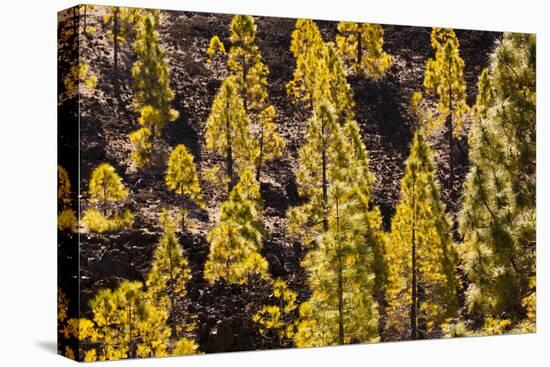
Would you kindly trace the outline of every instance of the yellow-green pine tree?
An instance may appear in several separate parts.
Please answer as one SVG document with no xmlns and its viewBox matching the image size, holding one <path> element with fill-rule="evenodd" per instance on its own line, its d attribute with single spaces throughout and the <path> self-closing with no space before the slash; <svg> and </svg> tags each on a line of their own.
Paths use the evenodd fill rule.
<svg viewBox="0 0 550 367">
<path fill-rule="evenodd" d="M 106 216 L 108 212 L 110 204 L 122 201 L 127 197 L 128 191 L 124 185 L 120 176 L 116 172 L 114 167 L 107 163 L 102 163 L 93 170 L 90 178 L 88 191 L 91 203 L 98 204 L 102 209 L 103 215 Z"/>
<path fill-rule="evenodd" d="M 190 200 L 201 206 L 203 205 L 199 182 L 192 154 L 187 149 L 184 145 L 177 145 L 172 151 L 169 158 L 167 172 L 165 178 L 166 184 L 169 190 L 174 192 L 182 197 L 182 199 L 186 197 Z M 182 211 L 181 221 L 183 230 L 185 230 L 185 213 Z"/>
<path fill-rule="evenodd" d="M 91 347 L 85 352 L 86 360 L 114 360 L 127 358 L 168 356 L 170 329 L 166 324 L 168 317 L 167 312 L 154 306 L 147 298 L 146 294 L 142 289 L 142 283 L 125 280 L 115 290 L 101 289 L 90 302 L 91 311 L 93 316 L 91 320 L 83 319 L 77 320 L 79 327 L 79 337 L 83 346 L 89 345 Z"/>
<path fill-rule="evenodd" d="M 466 86 L 463 74 L 464 68 L 464 62 L 460 55 L 459 48 L 459 42 L 453 30 L 441 28 L 433 28 L 431 35 L 431 41 L 432 47 L 435 51 L 435 58 L 428 60 L 424 80 L 425 92 L 436 99 L 437 103 L 436 108 L 436 117 L 433 121 L 432 126 L 434 127 L 446 123 L 448 135 L 449 153 L 449 188 L 453 190 L 454 178 L 454 162 L 453 151 L 454 139 L 464 128 L 465 120 L 465 116 L 468 110 L 466 102 Z"/>
<path fill-rule="evenodd" d="M 230 37 L 232 45 L 229 51 L 228 60 L 228 67 L 237 82 L 245 111 L 249 116 L 256 131 L 255 153 L 256 179 L 260 181 L 261 169 L 263 163 L 281 155 L 284 142 L 277 132 L 274 122 L 276 115 L 276 109 L 267 102 L 268 93 L 267 89 L 268 85 L 267 78 L 269 71 L 268 67 L 264 64 L 259 48 L 255 43 L 257 27 L 252 16 L 235 15 L 230 25 Z"/>
<path fill-rule="evenodd" d="M 343 179 L 342 175 L 350 163 L 351 155 L 344 155 L 339 149 L 345 144 L 342 129 L 337 122 L 336 114 L 331 104 L 327 102 L 321 102 L 317 108 L 313 117 L 309 119 L 304 145 L 299 149 L 299 166 L 296 174 L 299 195 L 307 200 L 304 204 L 293 208 L 288 212 L 290 231 L 300 235 L 307 246 L 321 233 L 329 230 L 329 221 L 334 204 L 331 199 L 331 186 L 339 180 Z"/>
<path fill-rule="evenodd" d="M 254 147 L 254 142 L 251 134 L 249 130 L 250 120 L 244 109 L 243 100 L 239 93 L 238 85 L 234 77 L 228 77 L 222 84 L 215 98 L 211 108 L 210 114 L 207 120 L 205 137 L 206 143 L 206 149 L 210 151 L 215 151 L 225 156 L 226 174 L 228 182 L 228 192 L 230 192 L 235 184 L 235 165 L 238 168 L 246 167 L 252 163 L 252 154 Z"/>
<path fill-rule="evenodd" d="M 279 135 L 276 130 L 276 126 L 274 122 L 276 115 L 276 110 L 274 106 L 270 105 L 261 111 L 257 118 L 258 126 L 259 124 L 258 139 L 258 148 L 255 155 L 256 179 L 260 183 L 262 165 L 266 162 L 282 155 L 285 144 L 283 139 Z"/>
<path fill-rule="evenodd" d="M 464 245 L 461 249 L 462 260 L 469 284 L 466 294 L 467 307 L 472 317 L 477 320 L 485 319 L 490 324 L 492 318 L 498 318 L 523 331 L 535 331 L 536 265 L 535 261 L 536 239 L 536 40 L 534 35 L 520 34 L 506 34 L 493 53 L 489 71 L 481 74 L 475 110 L 475 117 L 469 136 L 469 151 L 470 169 L 464 185 L 464 202 L 460 217 L 460 231 L 464 237 Z"/>
<path fill-rule="evenodd" d="M 386 308 L 387 314 L 386 331 L 400 338 L 407 337 L 415 339 L 429 336 L 440 327 L 446 319 L 455 316 L 457 312 L 457 282 L 455 273 L 456 257 L 451 235 L 451 227 L 449 219 L 445 213 L 445 207 L 440 198 L 440 190 L 436 170 L 436 164 L 423 132 L 419 130 L 414 137 L 409 157 L 406 162 L 405 173 L 401 183 L 401 197 L 392 221 L 391 232 L 387 235 L 385 253 L 388 272 L 386 294 L 388 304 Z"/>
<path fill-rule="evenodd" d="M 70 179 L 68 173 L 62 166 L 58 165 L 58 230 L 72 230 L 77 225 L 78 221 L 74 210 L 71 206 L 72 201 L 71 196 L 71 188 Z"/>
<path fill-rule="evenodd" d="M 384 38 L 382 25 L 376 24 L 345 22 L 338 23 L 338 32 L 336 40 L 340 53 L 347 64 L 350 65 L 355 74 L 376 80 L 383 76 L 387 70 L 391 65 L 392 57 L 383 50 Z"/>
<path fill-rule="evenodd" d="M 312 292 L 311 298 L 301 306 L 296 342 L 298 346 L 315 346 L 377 341 L 378 307 L 373 298 L 375 273 L 373 265 L 374 245 L 381 222 L 378 209 L 371 210 L 370 187 L 372 177 L 368 171 L 368 159 L 355 122 L 349 121 L 344 128 L 336 122 L 336 115 L 329 102 L 322 102 L 309 123 L 305 144 L 300 150 L 300 164 L 297 175 L 299 193 L 307 200 L 303 205 L 291 209 L 289 213 L 290 230 L 302 239 L 303 244 L 312 248 L 303 262 Z"/>
<path fill-rule="evenodd" d="M 273 281 L 273 291 L 271 295 L 271 303 L 262 305 L 255 313 L 252 318 L 255 323 L 257 323 L 260 331 L 264 337 L 272 340 L 272 345 L 277 347 L 282 346 L 291 346 L 296 331 L 295 314 L 298 307 L 297 300 L 297 295 L 288 285 L 284 280 L 279 278 Z"/>
<path fill-rule="evenodd" d="M 170 84 L 169 68 L 164 58 L 164 52 L 160 44 L 159 35 L 157 30 L 160 17 L 158 14 L 148 12 L 139 18 L 137 33 L 133 47 L 137 58 L 132 68 L 132 75 L 134 83 L 134 109 L 139 115 L 138 121 L 141 126 L 150 130 L 150 137 L 154 154 L 154 141 L 160 134 L 166 122 L 176 120 L 179 115 L 178 111 L 174 110 L 171 106 L 175 96 Z"/>
<path fill-rule="evenodd" d="M 230 38 L 232 45 L 229 51 L 228 60 L 228 66 L 239 87 L 239 92 L 243 100 L 243 106 L 246 112 L 262 110 L 268 95 L 267 90 L 267 78 L 269 71 L 267 67 L 263 62 L 258 46 L 255 44 L 255 40 L 257 27 L 252 16 L 237 15 L 233 17 L 230 26 Z"/>
<path fill-rule="evenodd" d="M 246 284 L 250 278 L 255 277 L 269 278 L 267 261 L 261 256 L 260 251 L 262 247 L 262 234 L 260 218 L 261 214 L 261 208 L 259 186 L 251 169 L 247 168 L 242 173 L 239 183 L 233 188 L 227 201 L 222 204 L 219 222 L 212 229 L 207 236 L 210 243 L 210 251 L 205 265 L 204 276 L 211 283 L 221 280 L 234 284 Z"/>
<path fill-rule="evenodd" d="M 153 302 L 156 306 L 167 311 L 168 315 L 168 322 L 171 328 L 171 334 L 174 339 L 180 336 L 185 324 L 185 320 L 180 317 L 184 312 L 183 302 L 187 294 L 186 286 L 191 277 L 190 269 L 182 248 L 178 241 L 175 231 L 176 226 L 174 222 L 168 215 L 164 214 L 163 219 L 164 232 L 153 254 L 153 259 L 146 283 L 148 294 L 151 295 Z"/>
<path fill-rule="evenodd" d="M 319 91 L 318 85 L 319 79 L 318 74 L 320 73 L 318 64 L 319 60 L 323 60 L 326 54 L 326 46 L 317 26 L 314 21 L 305 19 L 298 19 L 294 30 L 291 37 L 291 44 L 290 49 L 296 60 L 296 66 L 294 71 L 293 78 L 286 86 L 288 95 L 294 97 L 297 101 L 308 104 L 312 113 L 315 109 L 314 104 L 316 95 Z"/>
<path fill-rule="evenodd" d="M 207 50 L 207 54 L 208 58 L 207 63 L 212 64 L 215 70 L 215 75 L 217 79 L 220 74 L 220 71 L 227 55 L 225 47 L 223 43 L 217 35 L 214 35 L 210 40 L 209 44 L 209 48 Z"/>
</svg>

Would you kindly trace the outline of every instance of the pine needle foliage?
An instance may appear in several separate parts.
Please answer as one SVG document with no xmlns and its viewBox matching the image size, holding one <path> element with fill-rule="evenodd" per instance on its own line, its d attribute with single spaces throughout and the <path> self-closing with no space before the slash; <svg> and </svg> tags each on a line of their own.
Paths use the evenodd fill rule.
<svg viewBox="0 0 550 367">
<path fill-rule="evenodd" d="M 305 198 L 305 204 L 291 209 L 288 216 L 290 231 L 301 238 L 303 244 L 312 248 L 302 263 L 307 272 L 312 294 L 311 298 L 300 306 L 300 320 L 295 340 L 298 347 L 332 345 L 359 342 L 373 342 L 377 340 L 378 306 L 373 298 L 375 284 L 374 255 L 377 237 L 382 219 L 377 208 L 371 209 L 370 188 L 372 177 L 368 170 L 367 152 L 359 135 L 359 130 L 355 121 L 348 121 L 343 128 L 336 122 L 336 115 L 329 102 L 320 103 L 314 115 L 309 121 L 305 144 L 300 150 L 300 164 L 297 174 L 299 194 Z"/>
<path fill-rule="evenodd" d="M 258 325 L 260 332 L 264 337 L 272 340 L 272 345 L 287 347 L 292 346 L 293 338 L 296 332 L 295 314 L 298 307 L 297 300 L 297 295 L 293 290 L 288 287 L 287 282 L 279 278 L 273 281 L 273 290 L 270 303 L 261 307 L 252 317 L 252 320 Z"/>
<path fill-rule="evenodd" d="M 208 55 L 207 63 L 212 64 L 215 71 L 216 78 L 218 78 L 220 74 L 220 69 L 222 69 L 224 64 L 227 57 L 227 52 L 223 43 L 217 35 L 214 35 L 210 40 L 208 49 L 207 50 L 207 57 Z"/>
<path fill-rule="evenodd" d="M 75 320 L 78 324 L 77 334 L 83 345 L 90 345 L 85 354 L 85 360 L 115 360 L 127 358 L 146 357 L 158 357 L 168 355 L 167 347 L 170 330 L 166 323 L 168 316 L 164 310 L 154 307 L 143 292 L 141 283 L 124 280 L 115 290 L 101 289 L 90 302 L 91 311 L 93 316 L 91 320 L 85 319 Z"/>
<path fill-rule="evenodd" d="M 391 231 L 386 237 L 386 246 L 385 253 L 388 273 L 386 290 L 387 308 L 386 330 L 400 338 L 409 338 L 413 339 L 429 337 L 437 332 L 446 319 L 457 316 L 457 281 L 455 273 L 456 256 L 452 241 L 450 221 L 445 212 L 445 207 L 440 198 L 440 191 L 434 158 L 425 138 L 423 131 L 419 130 L 414 137 L 409 157 L 406 162 L 405 173 L 401 183 L 401 197 L 391 224 Z"/>
<path fill-rule="evenodd" d="M 358 75 L 375 80 L 381 78 L 386 72 L 391 65 L 392 59 L 390 55 L 383 50 L 384 38 L 382 25 L 376 24 L 345 22 L 338 23 L 338 33 L 336 37 L 336 41 L 340 54 L 355 75 Z"/>
<path fill-rule="evenodd" d="M 285 145 L 284 141 L 277 132 L 277 128 L 275 123 L 276 111 L 274 105 L 270 105 L 261 111 L 256 120 L 258 127 L 257 149 L 255 153 L 255 158 L 254 162 L 256 169 L 256 180 L 260 183 L 261 175 L 261 170 L 264 163 L 281 156 Z"/>
<path fill-rule="evenodd" d="M 462 259 L 469 283 L 466 294 L 468 310 L 476 320 L 485 317 L 507 319 L 515 325 L 523 322 L 524 330 L 534 331 L 535 322 L 536 232 L 536 40 L 534 35 L 506 34 L 493 53 L 489 70 L 481 74 L 475 109 L 476 113 L 469 137 L 469 151 L 470 169 L 464 185 L 464 202 L 460 217 L 460 231 L 464 237 Z"/>
<path fill-rule="evenodd" d="M 233 17 L 230 26 L 230 39 L 232 45 L 230 49 L 227 61 L 230 72 L 234 76 L 239 89 L 239 93 L 243 100 L 243 106 L 246 112 L 258 113 L 265 106 L 267 97 L 267 78 L 269 71 L 267 67 L 264 63 L 258 47 L 255 42 L 257 28 L 253 16 L 237 15 Z"/>
<path fill-rule="evenodd" d="M 250 120 L 244 108 L 243 101 L 239 93 L 239 87 L 234 77 L 228 77 L 222 84 L 213 102 L 210 113 L 206 123 L 206 130 L 205 134 L 206 148 L 209 151 L 215 151 L 225 156 L 226 174 L 228 182 L 228 192 L 230 192 L 235 184 L 236 172 L 236 168 L 243 168 L 251 164 L 251 160 L 253 145 L 253 138 L 249 130 Z"/>
<path fill-rule="evenodd" d="M 204 204 L 202 201 L 202 196 L 199 182 L 195 167 L 193 155 L 189 152 L 185 146 L 180 144 L 173 149 L 168 160 L 168 166 L 165 178 L 166 184 L 169 190 L 182 197 L 182 199 L 187 199 L 202 207 Z M 185 230 L 185 217 L 183 214 L 182 219 L 182 229 Z"/>
<path fill-rule="evenodd" d="M 291 45 L 291 51 L 297 61 L 293 77 L 286 87 L 288 95 L 293 97 L 296 101 L 307 104 L 312 113 L 322 101 L 329 101 L 336 111 L 338 122 L 342 124 L 346 121 L 354 118 L 354 103 L 351 88 L 347 82 L 347 74 L 335 45 L 331 43 L 325 43 L 315 23 L 311 20 L 299 19 L 292 34 Z"/>
<path fill-rule="evenodd" d="M 132 68 L 132 75 L 134 86 L 134 98 L 133 103 L 134 109 L 139 115 L 138 124 L 150 130 L 149 139 L 151 145 L 150 153 L 154 155 L 155 139 L 159 137 L 167 121 L 175 121 L 180 113 L 171 107 L 175 95 L 170 86 L 170 75 L 168 66 L 161 46 L 157 29 L 160 21 L 160 16 L 154 12 L 145 12 L 138 20 L 136 39 L 133 46 L 136 56 L 136 60 Z M 150 159 L 145 159 L 139 156 L 150 151 L 141 149 L 140 154 L 133 156 L 139 159 L 134 162 L 138 167 L 151 163 Z M 144 145 L 145 134 L 141 133 L 140 138 L 134 137 L 133 142 L 137 143 L 136 150 Z"/>
<path fill-rule="evenodd" d="M 465 63 L 460 55 L 458 40 L 453 29 L 433 28 L 431 35 L 431 41 L 432 47 L 435 51 L 435 58 L 431 58 L 427 61 L 424 82 L 425 93 L 436 100 L 437 104 L 429 128 L 434 128 L 446 124 L 449 148 L 449 188 L 453 188 L 454 180 L 454 163 L 453 150 L 455 137 L 460 137 L 460 133 L 464 130 L 466 118 L 469 108 L 466 102 L 466 84 L 463 76 Z"/>
<path fill-rule="evenodd" d="M 207 236 L 210 244 L 210 252 L 205 264 L 204 277 L 212 284 L 222 279 L 229 283 L 240 285 L 245 284 L 253 277 L 269 278 L 267 261 L 259 254 L 262 247 L 261 207 L 259 185 L 255 179 L 252 170 L 246 168 L 241 175 L 240 181 L 232 190 L 227 201 L 222 204 L 219 222 L 212 229 Z"/>
<path fill-rule="evenodd" d="M 324 58 L 326 51 L 326 46 L 317 26 L 314 21 L 305 19 L 298 19 L 294 30 L 291 37 L 291 44 L 290 49 L 296 60 L 296 66 L 294 71 L 293 78 L 286 86 L 288 95 L 293 97 L 298 101 L 309 105 L 310 110 L 314 110 L 313 104 L 316 96 L 318 75 L 319 72 L 317 63 Z"/>
<path fill-rule="evenodd" d="M 69 175 L 67 171 L 62 166 L 58 165 L 58 192 L 57 196 L 58 200 L 58 229 L 62 231 L 71 231 L 76 229 L 78 222 L 75 211 L 71 206 L 72 200 L 71 195 L 71 185 Z"/>
<path fill-rule="evenodd" d="M 230 26 L 230 35 L 231 47 L 228 54 L 227 66 L 238 87 L 238 91 L 243 101 L 243 107 L 252 122 L 250 128 L 255 139 L 253 146 L 254 165 L 256 166 L 256 180 L 260 180 L 262 164 L 277 157 L 281 156 L 284 142 L 277 132 L 275 123 L 276 111 L 274 107 L 268 103 L 268 85 L 267 78 L 270 71 L 263 61 L 261 53 L 255 42 L 256 38 L 257 26 L 252 16 L 236 15 L 232 20 Z"/>
<path fill-rule="evenodd" d="M 143 167 L 148 166 L 151 162 L 151 158 L 153 154 L 153 145 L 152 141 L 153 139 L 150 128 L 144 127 L 137 130 L 130 132 L 129 135 L 130 142 L 132 143 L 134 150 L 131 155 L 131 158 L 135 165 L 139 167 Z"/>
<path fill-rule="evenodd" d="M 162 220 L 164 228 L 164 232 L 153 254 L 153 259 L 146 283 L 148 292 L 155 306 L 166 311 L 168 315 L 167 321 L 171 328 L 171 334 L 172 338 L 178 338 L 186 328 L 185 321 L 181 317 L 185 312 L 185 298 L 187 294 L 186 286 L 191 278 L 191 274 L 188 262 L 185 256 L 182 248 L 176 236 L 176 224 L 167 214 L 163 214 Z"/>
<path fill-rule="evenodd" d="M 102 163 L 93 170 L 90 178 L 88 191 L 91 204 L 97 204 L 101 207 L 103 215 L 107 215 L 111 204 L 123 201 L 128 196 L 128 191 L 123 183 L 121 177 L 116 172 L 115 168 L 108 163 Z"/>
</svg>

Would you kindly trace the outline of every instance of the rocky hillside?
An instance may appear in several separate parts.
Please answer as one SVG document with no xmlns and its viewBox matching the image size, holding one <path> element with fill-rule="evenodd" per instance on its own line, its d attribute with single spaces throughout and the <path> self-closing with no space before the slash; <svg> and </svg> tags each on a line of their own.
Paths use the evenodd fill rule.
<svg viewBox="0 0 550 367">
<path fill-rule="evenodd" d="M 130 191 L 128 206 L 135 212 L 134 229 L 115 234 L 81 234 L 81 310 L 88 312 L 87 303 L 99 288 L 115 286 L 120 278 L 144 280 L 149 268 L 152 254 L 160 235 L 158 216 L 163 208 L 175 209 L 182 203 L 164 185 L 164 167 L 137 171 L 130 162 L 131 145 L 127 134 L 137 128 L 136 116 L 132 109 L 131 68 L 135 58 L 129 43 L 122 44 L 121 61 L 122 92 L 120 104 L 113 96 L 112 73 L 113 48 L 102 19 L 104 9 L 99 8 L 88 15 L 87 23 L 95 30 L 82 37 L 81 56 L 98 78 L 97 89 L 82 92 L 80 111 L 82 210 L 87 208 L 87 183 L 92 169 L 102 162 L 109 162 L 115 167 Z M 385 49 L 393 56 L 393 64 L 386 76 L 375 82 L 358 77 L 348 77 L 354 93 L 357 117 L 370 157 L 370 167 L 376 177 L 374 192 L 376 204 L 380 206 L 387 227 L 399 197 L 399 186 L 409 148 L 414 121 L 406 111 L 412 92 L 421 88 L 426 60 L 433 54 L 430 45 L 430 28 L 384 26 Z M 287 235 L 286 210 L 299 202 L 294 172 L 297 166 L 298 151 L 303 141 L 308 113 L 285 94 L 285 85 L 292 77 L 295 62 L 289 50 L 291 33 L 296 21 L 292 19 L 257 17 L 257 42 L 269 70 L 269 100 L 277 108 L 278 131 L 287 144 L 283 157 L 268 163 L 262 178 L 261 189 L 264 205 L 263 219 L 268 233 L 262 253 L 268 261 L 272 275 L 285 277 L 303 300 L 309 296 L 300 260 L 303 255 L 300 244 Z M 217 35 L 228 45 L 230 15 L 180 12 L 161 12 L 160 36 L 171 71 L 171 85 L 176 95 L 173 107 L 180 112 L 179 119 L 165 128 L 162 145 L 165 150 L 182 143 L 193 153 L 199 171 L 221 162 L 221 157 L 206 151 L 203 137 L 205 125 L 211 104 L 224 75 L 206 63 L 206 51 L 210 37 Z M 193 279 L 190 285 L 190 313 L 197 317 L 199 345 L 203 352 L 269 348 L 251 325 L 249 318 L 250 300 L 269 296 L 262 283 L 247 290 L 222 284 L 210 287 L 202 278 L 202 268 L 209 249 L 206 237 L 209 229 L 215 224 L 219 207 L 226 194 L 215 189 L 206 182 L 201 183 L 207 205 L 206 209 L 190 208 L 192 228 L 179 239 L 192 266 Z M 477 75 L 486 66 L 498 32 L 457 31 L 466 66 L 465 73 L 469 103 L 475 98 Z M 461 143 L 462 149 L 456 149 L 456 185 L 453 191 L 443 190 L 443 198 L 452 214 L 457 212 L 459 204 L 459 194 L 467 163 L 467 144 Z M 436 134 L 433 139 L 440 168 L 440 177 L 443 187 L 447 186 L 447 145 L 443 133 Z M 337 22 L 319 21 L 318 25 L 326 41 L 334 40 Z"/>
</svg>

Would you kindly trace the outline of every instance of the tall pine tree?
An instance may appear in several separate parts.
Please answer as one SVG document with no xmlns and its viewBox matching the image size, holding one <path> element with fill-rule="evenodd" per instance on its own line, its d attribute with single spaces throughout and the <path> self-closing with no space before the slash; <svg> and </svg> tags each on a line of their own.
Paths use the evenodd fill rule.
<svg viewBox="0 0 550 367">
<path fill-rule="evenodd" d="M 250 120 L 244 108 L 243 101 L 239 93 L 238 84 L 235 77 L 228 77 L 222 84 L 215 98 L 211 108 L 210 114 L 207 120 L 205 137 L 206 143 L 206 149 L 210 151 L 216 151 L 225 156 L 226 174 L 228 182 L 228 193 L 230 193 L 235 185 L 236 169 L 245 167 L 251 165 L 251 158 L 254 146 L 253 139 L 249 128 L 250 124 Z"/>
<path fill-rule="evenodd" d="M 409 157 L 406 162 L 405 173 L 401 183 L 401 197 L 392 221 L 391 232 L 387 235 L 385 253 L 388 271 L 386 291 L 387 304 L 387 315 L 386 330 L 400 338 L 408 337 L 415 339 L 428 337 L 438 330 L 446 319 L 455 316 L 457 312 L 457 300 L 456 296 L 457 282 L 455 273 L 456 257 L 451 235 L 451 227 L 449 219 L 445 213 L 445 207 L 440 198 L 440 191 L 434 158 L 421 130 L 418 130 L 414 137 Z"/>
<path fill-rule="evenodd" d="M 168 160 L 168 166 L 165 181 L 168 188 L 171 191 L 182 197 L 182 199 L 186 198 L 201 206 L 203 206 L 199 182 L 192 154 L 187 149 L 185 146 L 180 144 L 173 149 Z M 181 218 L 182 230 L 185 230 L 185 209 L 182 209 Z"/>
<path fill-rule="evenodd" d="M 289 216 L 291 229 L 302 237 L 303 243 L 312 247 L 303 262 L 312 292 L 311 298 L 300 307 L 300 320 L 295 342 L 301 347 L 377 341 L 378 306 L 373 297 L 375 284 L 374 247 L 381 221 L 378 209 L 371 209 L 370 194 L 370 185 L 372 177 L 368 171 L 368 162 L 365 148 L 358 133 L 358 127 L 354 121 L 349 121 L 343 129 L 336 121 L 335 114 L 328 103 L 321 103 L 315 115 L 310 121 L 306 143 L 300 150 L 300 166 L 298 172 L 299 193 L 305 197 L 306 203 L 291 210 Z"/>
<path fill-rule="evenodd" d="M 182 329 L 184 329 L 185 323 L 181 316 L 185 314 L 185 298 L 187 294 L 186 286 L 191 277 L 190 269 L 186 258 L 176 236 L 175 229 L 176 226 L 173 220 L 165 213 L 161 216 L 164 232 L 153 254 L 153 258 L 147 281 L 147 290 L 156 306 L 166 311 L 168 315 L 168 324 L 170 325 L 172 338 L 176 338 L 181 335 Z"/>
<path fill-rule="evenodd" d="M 170 86 L 169 68 L 164 58 L 164 52 L 161 47 L 157 29 L 160 16 L 152 12 L 146 12 L 139 20 L 136 38 L 133 47 L 136 54 L 136 60 L 132 68 L 132 75 L 134 83 L 134 109 L 139 115 L 138 123 L 144 128 L 149 130 L 149 134 L 142 133 L 142 139 L 147 135 L 151 143 L 151 154 L 154 155 L 154 141 L 160 134 L 167 121 L 175 121 L 179 115 L 178 111 L 174 110 L 171 106 L 174 99 L 174 93 Z M 134 162 L 139 166 L 150 163 L 150 160 Z"/>
<path fill-rule="evenodd" d="M 431 58 L 427 61 L 424 82 L 425 92 L 437 100 L 435 116 L 431 125 L 435 127 L 446 123 L 448 136 L 449 160 L 449 189 L 454 190 L 454 158 L 453 153 L 455 136 L 459 136 L 464 128 L 465 116 L 468 111 L 468 107 L 466 103 L 466 86 L 463 74 L 464 68 L 464 62 L 460 55 L 459 48 L 459 42 L 453 29 L 433 28 L 431 35 L 431 44 L 435 52 L 435 58 Z"/>
<path fill-rule="evenodd" d="M 476 105 L 474 109 L 476 113 L 469 137 L 471 166 L 464 185 L 464 202 L 460 217 L 460 230 L 464 237 L 462 257 L 469 284 L 467 292 L 467 305 L 474 319 L 499 318 L 510 320 L 515 324 L 525 319 L 525 330 L 534 331 L 535 325 L 534 307 L 536 266 L 535 262 L 536 240 L 536 40 L 534 35 L 520 34 L 506 34 L 493 53 L 489 72 L 481 74 Z"/>
<path fill-rule="evenodd" d="M 259 186 L 251 169 L 247 168 L 242 173 L 239 183 L 233 188 L 227 201 L 222 204 L 219 222 L 208 234 L 208 240 L 211 246 L 209 255 L 205 264 L 204 277 L 211 283 L 221 280 L 234 284 L 246 284 L 251 277 L 269 278 L 267 262 L 260 253 L 262 246 L 261 207 Z"/>
<path fill-rule="evenodd" d="M 336 40 L 341 56 L 351 68 L 355 74 L 376 80 L 383 76 L 387 70 L 391 65 L 391 56 L 383 50 L 384 38 L 382 25 L 376 24 L 345 22 L 338 23 L 338 32 Z"/>
</svg>

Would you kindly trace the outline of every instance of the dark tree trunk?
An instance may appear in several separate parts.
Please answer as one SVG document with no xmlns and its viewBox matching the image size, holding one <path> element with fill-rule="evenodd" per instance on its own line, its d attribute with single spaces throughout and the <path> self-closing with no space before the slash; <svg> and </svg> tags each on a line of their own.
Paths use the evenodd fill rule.
<svg viewBox="0 0 550 367">
<path fill-rule="evenodd" d="M 117 6 L 113 11 L 113 44 L 114 48 L 113 53 L 113 79 L 114 93 L 116 98 L 118 99 L 120 98 L 119 83 L 119 70 L 118 61 L 119 45 L 118 41 L 119 33 L 119 26 L 118 17 L 120 9 Z"/>
<path fill-rule="evenodd" d="M 326 233 L 328 230 L 328 200 L 327 185 L 328 187 L 327 178 L 327 167 L 326 150 L 323 146 L 322 157 L 322 194 L 323 216 L 323 229 Z"/>
<path fill-rule="evenodd" d="M 83 23 L 83 31 L 84 35 L 86 35 L 87 29 L 87 5 L 82 5 L 84 6 Z"/>
<path fill-rule="evenodd" d="M 416 232 L 415 234 L 416 226 L 416 219 L 415 196 L 416 195 L 415 188 L 415 183 L 413 180 L 413 207 L 412 230 L 412 282 L 411 286 L 412 290 L 410 307 L 411 307 L 410 315 L 411 321 L 411 339 L 413 340 L 417 339 L 417 283 L 416 260 Z"/>
<path fill-rule="evenodd" d="M 340 251 L 338 254 L 338 282 L 337 286 L 338 304 L 338 339 L 340 345 L 344 344 L 344 321 L 343 298 L 343 266 Z M 339 211 L 338 200 L 336 203 L 336 214 L 337 228 L 338 234 L 340 230 L 339 223 Z"/>
<path fill-rule="evenodd" d="M 232 144 L 231 127 L 229 115 L 228 116 L 229 110 L 229 100 L 227 100 L 226 105 L 226 136 L 227 150 L 226 157 L 227 171 L 227 175 L 229 180 L 228 185 L 228 196 L 230 193 L 234 186 L 233 159 Z"/>
<path fill-rule="evenodd" d="M 259 150 L 259 155 L 258 162 L 256 170 L 256 180 L 259 184 L 260 182 L 261 168 L 263 158 L 263 154 L 264 134 L 264 130 L 263 125 L 262 125 L 260 133 Z"/>
<path fill-rule="evenodd" d="M 358 30 L 357 33 L 357 60 L 358 70 L 361 66 L 363 49 L 362 51 L 362 39 L 360 30 Z"/>
<path fill-rule="evenodd" d="M 449 83 L 449 111 L 448 122 L 449 142 L 448 140 L 449 148 L 449 193 L 452 197 L 454 181 L 454 168 L 453 147 L 454 143 L 453 138 L 453 106 L 452 99 L 453 95 L 452 91 L 452 87 Z M 448 78 L 450 81 L 450 77 L 451 67 L 449 63 L 449 74 Z"/>
</svg>

